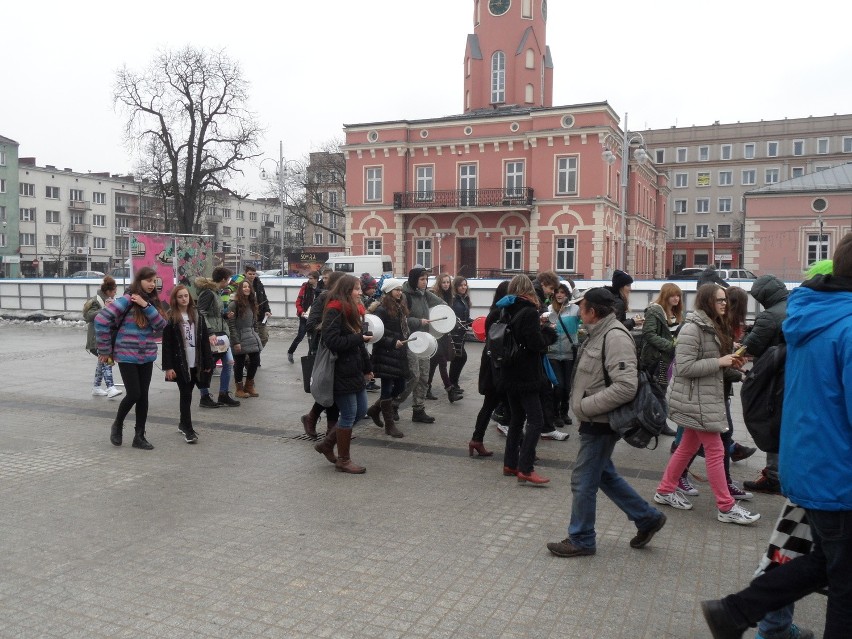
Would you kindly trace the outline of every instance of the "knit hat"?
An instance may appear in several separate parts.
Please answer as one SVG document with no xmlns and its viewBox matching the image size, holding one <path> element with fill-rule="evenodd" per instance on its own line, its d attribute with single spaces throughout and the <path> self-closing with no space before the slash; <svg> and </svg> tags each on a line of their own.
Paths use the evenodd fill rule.
<svg viewBox="0 0 852 639">
<path fill-rule="evenodd" d="M 398 288 L 402 288 L 403 284 L 405 283 L 404 280 L 393 278 L 387 278 L 383 283 L 381 289 L 382 293 L 386 294 Z"/>
<path fill-rule="evenodd" d="M 363 273 L 360 278 L 362 291 L 366 291 L 370 289 L 376 289 L 377 285 L 376 279 L 372 277 L 369 273 Z"/>
<path fill-rule="evenodd" d="M 633 278 L 625 272 L 621 270 L 614 270 L 612 278 L 612 286 L 615 291 L 619 291 L 623 286 L 629 285 L 633 283 Z"/>
<path fill-rule="evenodd" d="M 408 276 L 408 284 L 412 290 L 418 290 L 418 283 L 420 278 L 423 274 L 427 273 L 427 269 L 420 267 L 415 267 L 410 270 Z"/>
</svg>

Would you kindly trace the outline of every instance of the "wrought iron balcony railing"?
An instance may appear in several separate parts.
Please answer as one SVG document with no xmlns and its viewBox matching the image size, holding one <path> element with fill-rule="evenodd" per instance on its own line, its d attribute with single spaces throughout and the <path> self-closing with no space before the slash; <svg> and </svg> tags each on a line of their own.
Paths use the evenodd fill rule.
<svg viewBox="0 0 852 639">
<path fill-rule="evenodd" d="M 395 192 L 393 203 L 395 209 L 466 208 L 471 207 L 532 207 L 535 191 L 530 187 L 504 189 L 500 188 L 493 188 L 466 190 L 442 190 Z"/>
</svg>

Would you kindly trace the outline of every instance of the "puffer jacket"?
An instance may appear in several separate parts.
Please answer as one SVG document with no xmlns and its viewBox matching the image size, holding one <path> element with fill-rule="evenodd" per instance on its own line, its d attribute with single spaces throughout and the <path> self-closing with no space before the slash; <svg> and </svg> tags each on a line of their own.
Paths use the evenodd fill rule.
<svg viewBox="0 0 852 639">
<path fill-rule="evenodd" d="M 97 341 L 95 331 L 94 319 L 97 314 L 106 304 L 106 303 L 99 293 L 91 298 L 84 304 L 83 311 L 83 319 L 88 323 L 87 338 L 85 348 L 92 354 L 97 355 Z"/>
<path fill-rule="evenodd" d="M 552 316 L 551 323 L 554 327 L 557 337 L 557 341 L 549 347 L 547 355 L 552 360 L 574 360 L 574 346 L 578 344 L 577 331 L 579 327 L 579 307 L 572 303 L 565 303 L 558 314 L 551 305 L 550 310 Z"/>
<path fill-rule="evenodd" d="M 234 315 L 226 321 L 229 327 L 232 351 L 239 355 L 257 353 L 263 349 L 262 343 L 256 329 L 256 318 L 246 308 L 242 313 L 238 313 L 236 302 L 232 301 L 228 306 L 227 312 Z M 234 348 L 239 345 L 240 349 Z"/>
<path fill-rule="evenodd" d="M 365 375 L 371 371 L 370 359 L 360 330 L 356 333 L 344 322 L 342 306 L 338 300 L 331 300 L 326 306 L 324 313 L 321 331 L 321 339 L 327 348 L 337 355 L 334 376 L 334 394 L 347 394 L 356 393 L 366 388 Z"/>
<path fill-rule="evenodd" d="M 167 323 L 153 303 L 142 309 L 148 323 L 142 327 L 138 326 L 135 320 L 134 306 L 129 294 L 118 297 L 111 303 L 106 305 L 96 316 L 94 320 L 99 355 L 111 355 L 116 362 L 140 365 L 155 361 L 157 356 L 157 344 L 154 338 L 160 335 Z M 114 326 L 118 328 L 114 348 L 111 339 L 111 330 Z"/>
<path fill-rule="evenodd" d="M 671 384 L 672 388 L 669 405 L 669 415 L 679 426 L 707 432 L 726 432 L 728 428 L 725 410 L 725 398 L 723 386 L 724 372 L 717 361 L 721 356 L 721 346 L 713 323 L 703 311 L 697 310 L 689 314 L 679 334 L 675 352 L 675 375 Z"/>
<path fill-rule="evenodd" d="M 498 392 L 494 380 L 490 359 L 487 348 L 483 345 L 481 355 L 480 368 L 478 378 L 478 390 L 479 394 L 484 395 L 491 393 Z M 492 308 L 487 315 L 485 323 L 485 334 L 487 335 L 490 327 L 500 316 L 502 310 L 498 308 Z"/>
<path fill-rule="evenodd" d="M 589 335 L 581 346 L 574 369 L 570 403 L 572 411 L 581 422 L 609 424 L 609 412 L 629 402 L 635 397 L 638 386 L 637 362 L 635 343 L 629 332 L 613 313 L 592 324 L 585 324 Z M 605 384 L 603 357 L 604 339 L 606 339 L 606 370 L 611 382 L 610 387 Z M 584 430 L 581 424 L 581 431 L 593 434 L 611 434 L 610 428 Z"/>
<path fill-rule="evenodd" d="M 192 381 L 190 369 L 195 367 L 200 386 L 204 388 L 209 387 L 209 380 L 212 375 L 213 363 L 208 329 L 202 315 L 198 314 L 195 326 L 195 361 L 190 364 L 187 360 L 186 347 L 184 339 L 182 323 L 169 322 L 163 332 L 161 361 L 163 370 L 175 370 L 184 382 Z"/>
<path fill-rule="evenodd" d="M 509 393 L 538 392 L 549 382 L 546 377 L 542 357 L 547 351 L 548 346 L 556 341 L 556 332 L 550 325 L 542 326 L 538 309 L 534 304 L 526 299 L 511 295 L 507 295 L 497 302 L 497 308 L 505 309 L 509 316 L 509 326 L 514 338 L 522 348 L 510 366 L 504 367 L 500 387 Z"/>
<path fill-rule="evenodd" d="M 407 378 L 409 373 L 408 358 L 408 349 L 406 345 L 400 348 L 396 348 L 396 342 L 406 340 L 409 334 L 407 322 L 401 312 L 395 317 L 391 317 L 384 305 L 380 305 L 375 311 L 375 315 L 381 319 L 384 325 L 384 334 L 378 342 L 373 343 L 371 359 L 372 363 L 372 370 L 375 376 L 381 378 Z"/>
<path fill-rule="evenodd" d="M 649 369 L 661 360 L 666 369 L 674 358 L 675 344 L 663 306 L 653 303 L 644 310 L 645 321 L 642 329 L 643 335 L 643 340 L 639 363 L 641 369 Z"/>
<path fill-rule="evenodd" d="M 195 281 L 196 290 L 198 291 L 197 305 L 197 310 L 204 316 L 209 330 L 215 334 L 226 334 L 228 331 L 228 327 L 222 313 L 223 305 L 218 286 L 214 281 L 204 277 L 198 277 Z"/>
<path fill-rule="evenodd" d="M 759 358 L 769 347 L 782 343 L 782 323 L 786 317 L 787 300 L 789 292 L 783 282 L 773 275 L 764 275 L 756 279 L 750 291 L 750 295 L 765 308 L 757 316 L 753 327 L 743 341 L 743 345 L 747 347 L 747 354 Z"/>
</svg>

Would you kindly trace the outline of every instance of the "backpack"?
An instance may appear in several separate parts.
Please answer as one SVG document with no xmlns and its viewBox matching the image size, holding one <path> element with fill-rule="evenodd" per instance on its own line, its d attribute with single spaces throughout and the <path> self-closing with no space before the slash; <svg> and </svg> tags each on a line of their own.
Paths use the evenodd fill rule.
<svg viewBox="0 0 852 639">
<path fill-rule="evenodd" d="M 489 358 L 493 380 L 496 388 L 502 388 L 504 372 L 516 359 L 522 348 L 513 335 L 509 322 L 511 318 L 508 312 L 504 309 L 498 319 L 489 327 L 486 339 L 485 348 Z"/>
<path fill-rule="evenodd" d="M 781 343 L 767 349 L 761 357 L 757 359 L 742 384 L 741 393 L 743 420 L 756 445 L 765 452 L 774 453 L 779 452 L 785 377 L 786 343 Z"/>
<path fill-rule="evenodd" d="M 653 438 L 655 450 L 658 444 L 658 437 L 666 424 L 665 391 L 646 370 L 638 370 L 638 385 L 635 397 L 629 402 L 609 412 L 609 427 L 630 445 L 637 448 L 647 448 Z M 606 335 L 604 335 L 601 356 L 605 386 L 610 386 L 612 382 L 606 369 Z"/>
</svg>

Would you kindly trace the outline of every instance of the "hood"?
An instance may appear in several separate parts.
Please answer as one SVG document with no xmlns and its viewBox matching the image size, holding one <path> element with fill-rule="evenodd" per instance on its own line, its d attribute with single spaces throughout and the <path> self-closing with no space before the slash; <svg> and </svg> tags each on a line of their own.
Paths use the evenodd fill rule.
<svg viewBox="0 0 852 639">
<path fill-rule="evenodd" d="M 756 279 L 750 291 L 750 295 L 766 309 L 787 299 L 790 294 L 783 282 L 774 275 L 763 275 Z"/>
<path fill-rule="evenodd" d="M 428 272 L 427 269 L 420 267 L 415 267 L 410 270 L 408 276 L 408 284 L 412 290 L 418 290 L 418 281 L 422 275 Z"/>
<path fill-rule="evenodd" d="M 700 288 L 703 284 L 711 283 L 718 284 L 724 288 L 728 288 L 729 284 L 720 278 L 716 270 L 713 266 L 709 266 L 700 274 L 697 281 L 696 288 Z"/>
<path fill-rule="evenodd" d="M 195 286 L 198 291 L 200 291 L 203 289 L 208 289 L 214 291 L 218 291 L 218 287 L 216 283 L 211 279 L 201 276 L 200 276 L 195 279 Z"/>
<path fill-rule="evenodd" d="M 793 346 L 801 346 L 827 329 L 834 326 L 841 317 L 839 304 L 848 309 L 852 309 L 852 279 L 833 276 L 816 276 L 795 289 L 789 296 L 787 303 L 787 317 L 782 325 L 785 341 Z"/>
<path fill-rule="evenodd" d="M 416 287 L 416 282 L 413 288 L 408 281 L 403 283 L 402 288 L 404 292 L 409 294 L 416 295 L 424 296 L 426 292 Z"/>
<path fill-rule="evenodd" d="M 506 295 L 496 302 L 496 307 L 503 309 L 510 307 L 513 303 L 514 304 L 517 298 L 515 295 Z"/>
</svg>

